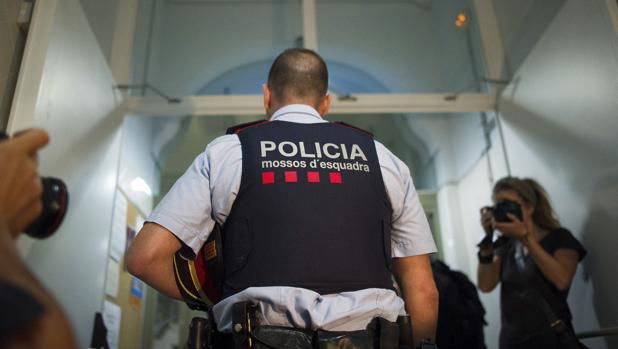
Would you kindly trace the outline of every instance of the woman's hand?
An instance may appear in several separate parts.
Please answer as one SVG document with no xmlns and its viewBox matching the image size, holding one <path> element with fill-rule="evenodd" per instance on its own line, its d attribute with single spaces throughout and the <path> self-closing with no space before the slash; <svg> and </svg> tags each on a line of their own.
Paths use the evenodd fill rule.
<svg viewBox="0 0 618 349">
<path fill-rule="evenodd" d="M 494 223 L 493 214 L 490 208 L 483 208 L 482 207 L 481 212 L 480 222 L 487 236 L 493 233 L 494 227 Z"/>
<path fill-rule="evenodd" d="M 507 213 L 507 217 L 511 218 L 511 222 L 495 222 L 495 228 L 501 231 L 504 236 L 509 237 L 518 238 L 516 239 L 524 240 L 528 237 L 529 231 L 524 221 L 519 220 L 518 217 L 510 213 Z"/>
</svg>

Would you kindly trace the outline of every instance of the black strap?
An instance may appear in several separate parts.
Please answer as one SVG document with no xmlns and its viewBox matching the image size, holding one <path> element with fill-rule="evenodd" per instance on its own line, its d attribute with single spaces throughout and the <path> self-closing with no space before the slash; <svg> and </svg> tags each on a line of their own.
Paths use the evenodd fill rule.
<svg viewBox="0 0 618 349">
<path fill-rule="evenodd" d="M 492 264 L 494 259 L 494 253 L 486 255 L 483 254 L 481 249 L 479 249 L 479 250 L 477 253 L 478 260 L 480 264 Z"/>
<path fill-rule="evenodd" d="M 558 337 L 563 349 L 580 349 L 581 345 L 570 327 L 561 319 L 556 315 L 541 294 L 534 290 L 530 290 L 529 294 L 545 315 L 551 328 Z"/>
<path fill-rule="evenodd" d="M 252 330 L 257 326 L 256 309 L 257 307 L 250 302 L 239 302 L 232 305 L 232 332 L 234 343 L 234 349 L 247 349 L 252 348 L 252 339 L 250 335 Z"/>
<path fill-rule="evenodd" d="M 374 138 L 374 137 L 373 133 L 350 124 L 340 121 L 334 121 L 333 124 L 337 124 L 337 125 L 353 129 L 358 131 L 372 138 Z"/>
<path fill-rule="evenodd" d="M 579 343 L 569 324 L 555 314 L 544 295 L 550 295 L 552 294 L 548 284 L 542 280 L 540 276 L 535 277 L 535 275 L 530 273 L 527 277 L 531 284 L 531 286 L 527 293 L 528 298 L 534 302 L 544 314 L 549 323 L 549 325 L 557 336 L 564 349 L 579 349 L 580 347 Z"/>
<path fill-rule="evenodd" d="M 549 285 L 543 280 L 541 275 L 536 275 L 533 273 L 524 273 L 525 277 L 531 285 L 531 286 L 526 293 L 527 298 L 534 302 L 544 314 L 551 328 L 558 337 L 563 349 L 580 349 L 582 347 L 575 335 L 570 324 L 557 316 L 550 306 L 544 295 L 551 295 L 552 293 Z"/>
<path fill-rule="evenodd" d="M 552 329 L 561 330 L 564 324 L 562 320 L 556 316 L 547 302 L 539 293 L 534 290 L 528 290 L 529 294 L 534 301 L 544 314 L 549 322 Z"/>
<path fill-rule="evenodd" d="M 241 124 L 230 127 L 227 129 L 226 134 L 236 134 L 243 131 L 244 129 L 258 125 L 270 121 L 268 120 L 260 119 L 262 120 L 258 120 Z"/>
<path fill-rule="evenodd" d="M 401 315 L 397 318 L 397 322 L 399 329 L 399 343 L 400 349 L 413 349 L 414 345 L 413 338 L 413 330 L 410 315 Z"/>
<path fill-rule="evenodd" d="M 194 317 L 191 322 L 189 328 L 189 333 L 186 348 L 189 349 L 206 349 L 210 348 L 210 335 L 211 329 L 210 327 L 211 323 L 208 319 L 200 317 Z"/>
</svg>

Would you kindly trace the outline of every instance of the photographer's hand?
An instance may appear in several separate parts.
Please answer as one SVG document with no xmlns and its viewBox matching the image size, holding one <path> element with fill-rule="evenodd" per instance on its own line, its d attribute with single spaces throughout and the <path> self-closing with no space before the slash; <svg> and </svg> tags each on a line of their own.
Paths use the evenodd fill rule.
<svg viewBox="0 0 618 349">
<path fill-rule="evenodd" d="M 42 189 L 41 181 L 37 173 L 37 163 L 36 159 L 37 151 L 46 145 L 49 141 L 49 136 L 45 131 L 38 129 L 32 129 L 8 140 L 0 141 L 0 228 L 5 228 L 14 238 L 28 226 L 41 213 L 42 207 L 41 199 Z"/>
<path fill-rule="evenodd" d="M 481 214 L 480 221 L 483 228 L 487 236 L 493 234 L 494 228 L 494 221 L 492 212 L 488 209 L 484 208 L 482 209 L 481 210 Z"/>
<path fill-rule="evenodd" d="M 509 222 L 495 222 L 495 228 L 501 231 L 504 236 L 516 238 L 520 240 L 524 240 L 527 239 L 530 233 L 530 230 L 525 222 L 518 219 L 518 217 L 510 213 L 507 213 L 507 217 L 512 220 Z"/>
</svg>

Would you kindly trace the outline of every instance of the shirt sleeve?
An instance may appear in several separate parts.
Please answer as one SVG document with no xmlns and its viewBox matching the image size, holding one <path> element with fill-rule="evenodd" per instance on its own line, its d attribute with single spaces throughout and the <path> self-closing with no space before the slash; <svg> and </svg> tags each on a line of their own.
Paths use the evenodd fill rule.
<svg viewBox="0 0 618 349">
<path fill-rule="evenodd" d="M 44 308 L 40 302 L 24 291 L 0 280 L 0 343 L 11 338 L 9 337 L 15 334 L 29 323 L 44 313 Z"/>
<path fill-rule="evenodd" d="M 240 170 L 241 154 L 239 141 L 237 135 L 226 135 L 216 139 L 208 145 L 205 151 L 197 157 L 192 164 L 173 186 L 149 216 L 147 221 L 157 223 L 170 231 L 197 254 L 213 229 L 215 222 L 223 223 L 231 207 L 240 183 Z M 230 161 L 232 161 L 235 166 L 230 166 Z"/>
<path fill-rule="evenodd" d="M 437 249 L 424 211 L 420 203 L 419 197 L 412 180 L 408 167 L 384 146 L 376 141 L 376 148 L 383 178 L 388 196 L 393 210 L 391 236 L 393 257 L 403 257 L 435 253 Z"/>
<path fill-rule="evenodd" d="M 586 256 L 587 252 L 583 245 L 576 239 L 570 231 L 564 228 L 560 228 L 551 232 L 548 239 L 549 240 L 547 244 L 549 252 L 552 254 L 559 249 L 570 249 L 575 250 L 578 254 L 580 262 Z"/>
</svg>

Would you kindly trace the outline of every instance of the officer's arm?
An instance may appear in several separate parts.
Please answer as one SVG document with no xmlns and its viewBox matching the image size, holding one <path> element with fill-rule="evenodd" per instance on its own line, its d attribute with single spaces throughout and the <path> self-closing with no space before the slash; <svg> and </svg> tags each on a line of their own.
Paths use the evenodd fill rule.
<svg viewBox="0 0 618 349">
<path fill-rule="evenodd" d="M 175 253 L 181 248 L 181 244 L 178 240 L 170 231 L 158 224 L 149 222 L 145 224 L 131 245 L 125 257 L 128 270 L 131 274 L 137 277 L 162 293 L 176 299 L 183 300 L 176 284 L 173 268 L 173 258 Z"/>
<path fill-rule="evenodd" d="M 393 271 L 402 292 L 406 307 L 406 311 L 410 314 L 412 323 L 415 348 L 424 339 L 428 339 L 435 340 L 436 327 L 438 312 L 438 292 L 434 280 L 429 258 L 429 254 L 398 258 L 393 258 Z"/>
</svg>

